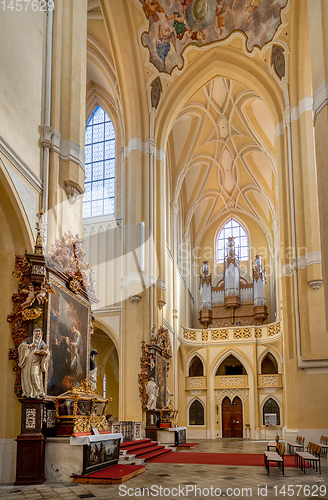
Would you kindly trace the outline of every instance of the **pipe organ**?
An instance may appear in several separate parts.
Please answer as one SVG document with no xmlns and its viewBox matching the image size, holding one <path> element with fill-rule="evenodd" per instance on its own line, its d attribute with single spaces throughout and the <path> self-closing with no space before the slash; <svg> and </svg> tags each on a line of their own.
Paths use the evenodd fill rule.
<svg viewBox="0 0 328 500">
<path fill-rule="evenodd" d="M 266 279 L 265 264 L 262 264 L 262 260 L 260 255 L 256 255 L 253 267 L 252 279 L 248 280 L 240 274 L 240 262 L 233 237 L 228 237 L 227 251 L 224 262 L 223 275 L 216 285 L 212 285 L 212 275 L 207 261 L 203 262 L 199 278 L 200 286 L 200 306 L 199 321 L 205 328 L 212 327 L 219 327 L 245 325 L 262 325 L 268 315 L 266 303 Z"/>
</svg>

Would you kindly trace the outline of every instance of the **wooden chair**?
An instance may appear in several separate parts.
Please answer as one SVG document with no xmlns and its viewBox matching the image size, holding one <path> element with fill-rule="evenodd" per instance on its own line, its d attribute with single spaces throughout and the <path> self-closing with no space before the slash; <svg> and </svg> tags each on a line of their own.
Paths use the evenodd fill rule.
<svg viewBox="0 0 328 500">
<path fill-rule="evenodd" d="M 296 451 L 295 456 L 296 464 L 305 474 L 306 464 L 307 462 L 314 470 L 314 466 L 316 468 L 316 472 L 318 472 L 318 464 L 319 466 L 319 472 L 321 475 L 321 467 L 320 458 L 321 446 L 315 443 L 309 442 L 307 448 L 307 452 Z"/>
<path fill-rule="evenodd" d="M 270 461 L 278 464 L 279 469 L 283 470 L 282 471 L 283 477 L 284 475 L 284 461 L 285 445 L 277 441 L 276 446 L 276 451 L 264 451 L 264 464 L 267 470 L 268 476 L 269 474 Z"/>
<path fill-rule="evenodd" d="M 279 439 L 279 435 L 276 435 L 275 441 L 268 441 L 267 444 L 267 450 L 268 452 L 270 448 L 274 448 L 274 450 L 276 450 L 277 444 L 278 443 L 280 438 Z"/>
</svg>

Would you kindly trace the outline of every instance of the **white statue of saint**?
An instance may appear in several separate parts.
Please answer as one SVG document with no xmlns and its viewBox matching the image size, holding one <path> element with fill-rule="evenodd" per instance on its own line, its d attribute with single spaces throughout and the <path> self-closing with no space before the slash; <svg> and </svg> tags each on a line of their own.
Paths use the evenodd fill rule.
<svg viewBox="0 0 328 500">
<path fill-rule="evenodd" d="M 148 382 L 146 385 L 146 394 L 148 395 L 148 399 L 146 407 L 147 410 L 156 410 L 156 406 L 159 389 L 155 382 L 153 376 Z"/>
<path fill-rule="evenodd" d="M 90 368 L 89 379 L 91 387 L 91 388 L 94 392 L 97 388 L 97 367 L 95 363 L 94 356 L 97 355 L 98 355 L 98 351 L 94 349 L 90 351 Z"/>
<path fill-rule="evenodd" d="M 50 356 L 50 353 L 45 343 L 42 339 L 42 329 L 36 328 L 33 332 L 33 337 L 28 338 L 20 344 L 18 348 L 19 360 L 18 365 L 21 369 L 22 396 L 30 398 L 43 398 L 45 394 L 43 375 L 47 370 Z"/>
</svg>

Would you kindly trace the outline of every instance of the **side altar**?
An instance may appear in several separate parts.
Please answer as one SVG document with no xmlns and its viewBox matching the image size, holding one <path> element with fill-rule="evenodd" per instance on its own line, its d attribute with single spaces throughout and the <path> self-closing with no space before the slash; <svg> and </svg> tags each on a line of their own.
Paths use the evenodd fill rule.
<svg viewBox="0 0 328 500">
<path fill-rule="evenodd" d="M 83 261 L 84 253 L 81 240 L 78 235 L 74 236 L 69 232 L 56 241 L 47 255 L 43 254 L 42 237 L 42 214 L 40 212 L 34 253 L 15 256 L 14 276 L 18 282 L 18 291 L 12 295 L 13 309 L 7 320 L 11 325 L 11 333 L 14 346 L 9 351 L 9 358 L 15 362 L 14 370 L 16 377 L 14 388 L 15 393 L 22 405 L 21 422 L 21 432 L 17 438 L 16 484 L 41 484 L 45 479 L 45 457 L 47 444 L 61 448 L 62 438 L 80 432 L 110 432 L 106 417 L 106 410 L 111 398 L 103 398 L 89 385 L 90 369 L 90 339 L 93 332 L 91 306 L 97 299 L 94 292 L 95 286 L 93 279 L 92 266 Z"/>
<path fill-rule="evenodd" d="M 175 445 L 176 437 L 173 433 L 168 431 L 176 430 L 178 423 L 178 410 L 173 406 L 172 399 L 173 395 L 167 386 L 167 378 L 170 366 L 171 351 L 168 330 L 161 326 L 156 333 L 156 327 L 154 326 L 151 333 L 151 341 L 149 345 L 143 340 L 141 344 L 142 354 L 140 361 L 141 365 L 141 371 L 138 376 L 139 386 L 139 392 L 142 404 L 142 408 L 146 414 L 146 437 L 152 440 L 167 444 Z"/>
</svg>

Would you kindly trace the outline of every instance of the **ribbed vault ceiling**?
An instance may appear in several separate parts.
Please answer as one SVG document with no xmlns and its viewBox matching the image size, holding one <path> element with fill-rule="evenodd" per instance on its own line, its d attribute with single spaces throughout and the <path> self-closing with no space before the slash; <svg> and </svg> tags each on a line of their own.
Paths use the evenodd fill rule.
<svg viewBox="0 0 328 500">
<path fill-rule="evenodd" d="M 206 230 L 224 214 L 232 211 L 245 213 L 255 219 L 265 231 L 271 234 L 273 221 L 275 217 L 275 191 L 276 177 L 274 135 L 274 126 L 266 105 L 254 92 L 241 83 L 223 78 L 217 77 L 199 90 L 187 101 L 176 119 L 169 136 L 167 152 L 173 190 L 173 201 L 181 201 L 183 205 L 184 222 L 184 233 L 194 233 L 194 244 L 199 243 Z"/>
</svg>

